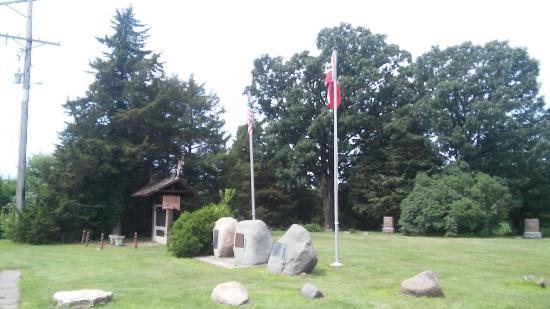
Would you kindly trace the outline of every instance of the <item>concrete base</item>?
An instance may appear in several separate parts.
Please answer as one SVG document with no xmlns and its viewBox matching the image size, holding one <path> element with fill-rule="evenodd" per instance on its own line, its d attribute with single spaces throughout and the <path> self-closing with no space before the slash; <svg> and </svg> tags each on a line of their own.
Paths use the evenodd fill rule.
<svg viewBox="0 0 550 309">
<path fill-rule="evenodd" d="M 229 269 L 242 268 L 258 266 L 262 266 L 260 265 L 244 265 L 236 263 L 234 257 L 222 257 L 208 256 L 205 256 L 201 257 L 196 257 L 193 259 L 209 263 L 210 264 L 223 268 Z"/>
<path fill-rule="evenodd" d="M 390 228 L 384 227 L 383 229 L 383 233 L 394 233 L 394 228 Z"/>
<path fill-rule="evenodd" d="M 333 268 L 339 268 L 345 266 L 341 263 L 339 262 L 334 262 L 329 265 L 329 266 Z"/>
<path fill-rule="evenodd" d="M 538 239 L 542 238 L 542 233 L 540 232 L 524 232 L 523 237 L 525 238 L 534 239 Z"/>
</svg>

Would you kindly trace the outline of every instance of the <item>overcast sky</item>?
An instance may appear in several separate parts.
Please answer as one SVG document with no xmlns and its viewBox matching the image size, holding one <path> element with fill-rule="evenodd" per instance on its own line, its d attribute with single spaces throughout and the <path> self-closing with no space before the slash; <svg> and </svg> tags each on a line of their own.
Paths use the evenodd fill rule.
<svg viewBox="0 0 550 309">
<path fill-rule="evenodd" d="M 238 126 L 245 123 L 245 99 L 242 95 L 245 86 L 249 84 L 253 61 L 263 53 L 287 58 L 298 51 L 309 50 L 316 55 L 315 39 L 321 28 L 337 26 L 342 22 L 369 28 L 374 32 L 387 35 L 387 42 L 396 44 L 412 53 L 415 58 L 436 45 L 443 47 L 459 44 L 468 40 L 481 44 L 493 40 L 508 40 L 513 47 L 526 47 L 531 57 L 540 61 L 540 73 L 541 94 L 550 98 L 550 42 L 547 37 L 550 24 L 548 4 L 539 0 L 495 1 L 464 0 L 458 1 L 386 1 L 336 1 L 258 0 L 246 1 L 90 0 L 36 0 L 34 4 L 33 37 L 62 43 L 61 47 L 43 46 L 32 49 L 32 81 L 29 111 L 28 142 L 28 155 L 52 152 L 57 141 L 57 134 L 64 129 L 67 118 L 61 106 L 68 99 L 83 96 L 93 76 L 88 73 L 90 60 L 100 56 L 105 49 L 96 41 L 96 37 L 111 34 L 110 23 L 116 9 L 132 5 L 137 19 L 150 27 L 149 49 L 162 54 L 161 59 L 168 74 L 176 74 L 185 80 L 191 74 L 208 89 L 217 94 L 226 111 L 226 131 L 234 135 Z M 23 57 L 18 61 L 21 46 L 12 40 L 0 39 L 0 176 L 16 177 L 22 87 L 12 83 L 14 73 L 23 68 Z M 6 6 L 0 6 L 0 33 L 25 36 L 25 19 Z M 21 3 L 10 6 L 26 13 L 26 3 Z"/>
</svg>

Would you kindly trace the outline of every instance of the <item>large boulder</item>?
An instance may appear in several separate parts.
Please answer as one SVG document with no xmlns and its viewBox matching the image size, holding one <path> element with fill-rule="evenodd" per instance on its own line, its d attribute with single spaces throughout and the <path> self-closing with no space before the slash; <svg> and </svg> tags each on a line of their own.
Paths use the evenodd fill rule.
<svg viewBox="0 0 550 309">
<path fill-rule="evenodd" d="M 229 217 L 222 217 L 216 221 L 213 231 L 213 246 L 214 256 L 219 257 L 233 257 L 234 253 L 233 250 L 235 229 L 237 224 L 238 223 L 236 219 Z"/>
<path fill-rule="evenodd" d="M 276 243 L 272 251 L 266 268 L 271 272 L 276 273 L 280 273 L 288 275 L 296 275 L 302 273 L 308 273 L 312 272 L 317 263 L 318 259 L 309 232 L 303 227 L 294 223 L 281 238 Z"/>
<path fill-rule="evenodd" d="M 268 261 L 273 245 L 270 233 L 265 223 L 260 220 L 246 220 L 238 222 L 235 231 L 234 245 L 233 249 L 236 263 L 244 265 L 254 265 L 263 264 Z"/>
<path fill-rule="evenodd" d="M 421 297 L 425 296 L 432 297 L 444 297 L 444 295 L 438 279 L 435 273 L 431 271 L 425 271 L 421 273 L 405 280 L 401 284 L 401 292 L 405 294 L 417 297 Z"/>
<path fill-rule="evenodd" d="M 212 301 L 220 304 L 239 305 L 246 303 L 248 300 L 248 295 L 247 290 L 238 282 L 232 281 L 228 282 L 222 283 L 216 286 L 212 292 L 211 297 Z"/>
<path fill-rule="evenodd" d="M 98 304 L 102 304 L 111 301 L 114 293 L 100 290 L 75 290 L 73 291 L 64 291 L 56 292 L 53 296 L 54 301 L 56 301 L 57 306 L 68 307 L 86 308 L 91 307 Z"/>
</svg>

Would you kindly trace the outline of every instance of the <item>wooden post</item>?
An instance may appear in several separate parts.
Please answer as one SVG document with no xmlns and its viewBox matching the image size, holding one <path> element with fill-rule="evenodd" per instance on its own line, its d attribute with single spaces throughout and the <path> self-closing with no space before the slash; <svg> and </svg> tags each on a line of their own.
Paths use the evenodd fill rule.
<svg viewBox="0 0 550 309">
<path fill-rule="evenodd" d="M 100 249 L 103 249 L 104 245 L 104 233 L 101 233 L 100 242 Z"/>
<path fill-rule="evenodd" d="M 84 229 L 82 233 L 81 240 L 81 245 L 85 243 L 86 234 L 86 230 Z"/>
<path fill-rule="evenodd" d="M 86 235 L 85 244 L 86 248 L 88 245 L 90 236 L 90 232 L 88 231 L 86 231 Z"/>
<path fill-rule="evenodd" d="M 138 234 L 136 231 L 134 234 L 134 248 L 137 249 L 138 243 Z"/>
</svg>

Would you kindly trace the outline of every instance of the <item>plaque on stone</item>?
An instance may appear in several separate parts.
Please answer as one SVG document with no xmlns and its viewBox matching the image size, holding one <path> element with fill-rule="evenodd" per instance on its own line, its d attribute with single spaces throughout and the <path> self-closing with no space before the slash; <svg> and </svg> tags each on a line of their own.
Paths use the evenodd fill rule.
<svg viewBox="0 0 550 309">
<path fill-rule="evenodd" d="M 271 253 L 273 246 L 271 235 L 265 223 L 260 220 L 245 220 L 237 223 L 235 231 L 235 241 L 233 249 L 236 263 L 244 265 L 257 265 L 266 263 Z"/>
<path fill-rule="evenodd" d="M 233 245 L 237 248 L 244 248 L 244 234 L 238 233 L 236 233 L 235 236 L 235 245 Z"/>
<path fill-rule="evenodd" d="M 271 256 L 281 259 L 284 259 L 285 249 L 286 251 L 286 245 L 279 242 L 277 242 L 274 246 Z"/>
<path fill-rule="evenodd" d="M 213 235 L 213 248 L 216 249 L 218 248 L 218 238 L 219 230 L 214 230 Z"/>
<path fill-rule="evenodd" d="M 233 257 L 233 250 L 235 234 L 235 228 L 237 223 L 236 219 L 229 217 L 222 217 L 216 221 L 215 225 L 213 229 L 213 251 L 215 257 Z"/>
<path fill-rule="evenodd" d="M 393 217 L 389 216 L 385 216 L 383 219 L 383 233 L 394 233 L 393 220 L 394 222 Z"/>
<path fill-rule="evenodd" d="M 534 218 L 536 219 L 525 219 L 524 222 L 524 232 L 523 237 L 526 238 L 531 238 L 533 239 L 538 238 L 542 238 L 542 234 L 540 231 L 540 223 L 538 218 Z"/>
</svg>

